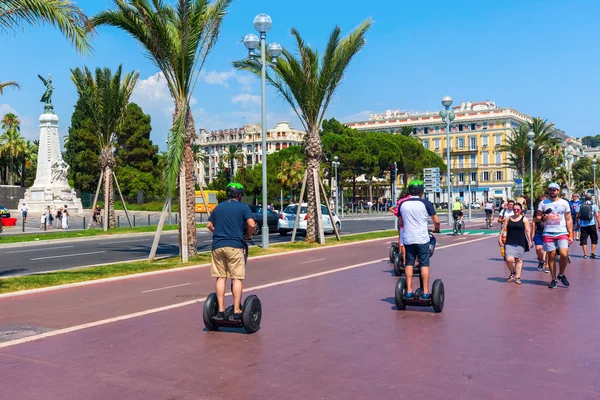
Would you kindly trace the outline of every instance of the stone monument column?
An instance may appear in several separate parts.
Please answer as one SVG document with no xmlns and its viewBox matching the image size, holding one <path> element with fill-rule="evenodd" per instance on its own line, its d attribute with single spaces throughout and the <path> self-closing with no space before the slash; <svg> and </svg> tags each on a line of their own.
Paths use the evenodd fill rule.
<svg viewBox="0 0 600 400">
<path fill-rule="evenodd" d="M 47 81 L 38 75 L 45 85 L 46 89 L 41 101 L 45 103 L 44 112 L 40 117 L 40 137 L 38 153 L 38 161 L 35 180 L 33 186 L 26 191 L 25 196 L 19 203 L 19 210 L 25 202 L 30 212 L 41 212 L 50 206 L 53 211 L 66 205 L 70 213 L 82 213 L 83 209 L 81 201 L 77 196 L 75 191 L 70 186 L 67 178 L 69 166 L 62 158 L 58 125 L 59 118 L 54 112 L 51 101 L 52 89 L 50 76 Z"/>
</svg>

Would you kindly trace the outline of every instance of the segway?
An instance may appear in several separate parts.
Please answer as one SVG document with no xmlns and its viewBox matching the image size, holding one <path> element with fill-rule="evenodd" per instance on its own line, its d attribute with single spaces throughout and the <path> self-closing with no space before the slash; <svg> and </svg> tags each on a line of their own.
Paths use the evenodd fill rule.
<svg viewBox="0 0 600 400">
<path fill-rule="evenodd" d="M 427 299 L 420 298 L 423 294 L 423 283 L 421 275 L 419 273 L 420 288 L 415 291 L 413 298 L 408 299 L 406 296 L 407 282 L 405 277 L 400 277 L 396 283 L 395 294 L 395 303 L 398 310 L 404 310 L 407 305 L 423 307 L 433 307 L 435 312 L 442 312 L 444 305 L 445 294 L 444 285 L 441 279 L 436 279 L 433 283 L 431 293 L 431 298 Z M 436 244 L 436 240 L 431 231 L 429 231 L 430 239 L 430 258 L 434 253 Z M 417 268 L 416 266 L 412 272 L 416 275 Z"/>
<path fill-rule="evenodd" d="M 395 276 L 402 276 L 405 272 L 405 266 L 402 262 L 402 256 L 399 252 L 394 259 L 394 270 Z M 430 257 L 432 257 L 434 253 L 436 245 L 436 239 L 431 230 L 429 233 L 430 242 L 429 243 Z M 415 265 L 413 269 L 413 273 L 415 276 L 418 275 L 420 276 L 420 269 L 419 265 Z"/>
<path fill-rule="evenodd" d="M 396 242 L 391 242 L 391 246 L 389 251 L 389 255 L 390 263 L 394 263 L 396 255 L 400 253 L 398 243 Z"/>
<path fill-rule="evenodd" d="M 236 328 L 244 328 L 247 333 L 252 334 L 259 330 L 262 316 L 262 306 L 259 298 L 255 295 L 251 295 L 246 298 L 242 307 L 242 316 L 241 320 L 234 320 L 230 319 L 234 313 L 234 307 L 232 304 L 225 310 L 223 319 L 215 319 L 218 312 L 218 302 L 216 293 L 212 292 L 206 299 L 204 303 L 203 316 L 204 323 L 207 329 L 211 331 L 218 330 L 219 327 Z M 245 262 L 247 262 L 248 252 L 248 246 L 245 242 Z M 232 284 L 232 293 L 233 291 L 233 282 Z"/>
</svg>

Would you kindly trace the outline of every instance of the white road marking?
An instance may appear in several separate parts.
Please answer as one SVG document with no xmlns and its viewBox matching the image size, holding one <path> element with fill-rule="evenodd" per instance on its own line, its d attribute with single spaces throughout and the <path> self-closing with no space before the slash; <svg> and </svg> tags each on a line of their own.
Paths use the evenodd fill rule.
<svg viewBox="0 0 600 400">
<path fill-rule="evenodd" d="M 152 292 L 169 289 L 178 287 L 190 285 L 192 283 L 186 283 L 182 284 L 175 285 L 159 288 L 142 291 L 141 293 L 147 293 Z"/>
<path fill-rule="evenodd" d="M 183 302 L 120 316 L 97 321 L 48 332 L 38 335 L 26 337 L 8 342 L 0 343 L 0 348 L 8 347 L 39 340 L 46 338 L 94 327 L 105 325 L 111 323 L 135 318 L 160 312 L 183 307 L 189 305 L 200 303 L 206 301 L 206 296 L 195 300 L 191 300 Z M 248 292 L 295 282 L 348 270 L 357 268 L 388 260 L 388 258 L 382 258 L 336 269 L 312 274 L 271 283 L 256 286 L 243 289 Z M 468 242 L 464 242 L 441 246 L 435 250 L 457 246 L 488 239 L 493 236 L 490 236 L 473 240 Z M 230 296 L 230 291 L 225 295 Z M 305 249 L 304 251 L 312 249 Z"/>
<path fill-rule="evenodd" d="M 25 250 L 11 251 L 4 253 L 6 254 L 10 254 L 19 253 L 36 251 L 37 252 L 44 251 L 41 249 L 28 249 L 30 250 Z M 53 247 L 52 250 L 57 249 L 59 249 L 72 248 L 76 246 L 61 246 L 59 247 Z"/>
<path fill-rule="evenodd" d="M 303 264 L 315 262 L 326 260 L 326 258 L 318 258 L 320 259 L 315 259 L 302 262 L 299 264 Z"/>
<path fill-rule="evenodd" d="M 152 240 L 151 238 L 147 238 L 147 239 L 128 240 L 118 241 L 113 242 L 101 243 L 101 245 L 122 244 L 123 244 L 135 242 L 139 242 L 146 241 L 151 242 Z"/>
<path fill-rule="evenodd" d="M 32 258 L 31 261 L 60 258 L 71 257 L 87 255 L 104 253 L 107 251 L 95 251 L 97 252 L 77 253 L 73 254 L 69 254 L 53 256 L 42 257 L 36 258 Z"/>
</svg>

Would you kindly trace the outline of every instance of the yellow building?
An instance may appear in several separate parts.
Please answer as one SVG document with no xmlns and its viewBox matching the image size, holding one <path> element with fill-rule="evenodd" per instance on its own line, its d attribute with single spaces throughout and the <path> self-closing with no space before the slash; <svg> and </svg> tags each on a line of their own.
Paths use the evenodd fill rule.
<svg viewBox="0 0 600 400">
<path fill-rule="evenodd" d="M 515 183 L 516 173 L 507 166 L 508 154 L 499 150 L 499 146 L 504 144 L 512 129 L 531 121 L 531 117 L 511 108 L 499 108 L 493 101 L 477 102 L 465 102 L 453 108 L 456 118 L 451 124 L 449 145 L 446 141 L 445 125 L 437 111 L 415 114 L 399 111 L 389 110 L 381 114 L 371 114 L 368 121 L 347 122 L 347 126 L 363 131 L 385 131 L 398 134 L 404 126 L 411 126 L 414 134 L 422 141 L 424 147 L 435 152 L 446 162 L 446 148 L 450 146 L 451 170 L 453 175 L 452 196 L 461 198 L 466 201 L 472 200 L 480 202 L 489 197 L 506 199 L 511 197 Z M 446 194 L 437 193 L 433 201 L 447 201 Z M 447 184 L 445 174 L 441 182 L 444 189 Z M 471 197 L 467 196 L 470 184 Z"/>
</svg>

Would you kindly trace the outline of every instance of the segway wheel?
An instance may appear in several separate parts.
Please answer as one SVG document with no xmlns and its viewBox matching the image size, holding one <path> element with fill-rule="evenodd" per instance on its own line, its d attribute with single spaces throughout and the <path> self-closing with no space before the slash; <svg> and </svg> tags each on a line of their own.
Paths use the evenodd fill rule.
<svg viewBox="0 0 600 400">
<path fill-rule="evenodd" d="M 399 278 L 396 284 L 395 293 L 395 303 L 398 310 L 403 310 L 406 308 L 406 304 L 404 298 L 404 297 L 406 293 L 406 286 L 407 286 L 405 278 L 401 277 L 402 278 Z"/>
<path fill-rule="evenodd" d="M 393 263 L 395 259 L 395 257 L 398 252 L 397 245 L 395 247 L 393 242 L 392 244 L 389 251 L 389 258 L 391 263 Z"/>
<path fill-rule="evenodd" d="M 441 279 L 437 279 L 433 282 L 431 295 L 432 304 L 434 311 L 438 313 L 442 311 L 444 306 L 445 294 L 444 285 Z"/>
<path fill-rule="evenodd" d="M 251 295 L 246 298 L 243 306 L 242 315 L 242 324 L 247 333 L 252 334 L 259 330 L 262 316 L 262 308 L 261 303 L 259 299 L 256 295 Z"/>
<path fill-rule="evenodd" d="M 402 274 L 402 264 L 401 266 L 402 261 L 401 259 L 402 255 L 399 253 L 398 252 L 395 256 L 393 266 L 394 264 L 394 272 L 395 276 L 401 276 Z"/>
<path fill-rule="evenodd" d="M 218 311 L 218 303 L 216 293 L 211 293 L 207 298 L 204 303 L 203 316 L 204 323 L 207 329 L 211 331 L 217 330 L 217 326 L 214 319 Z"/>
</svg>

